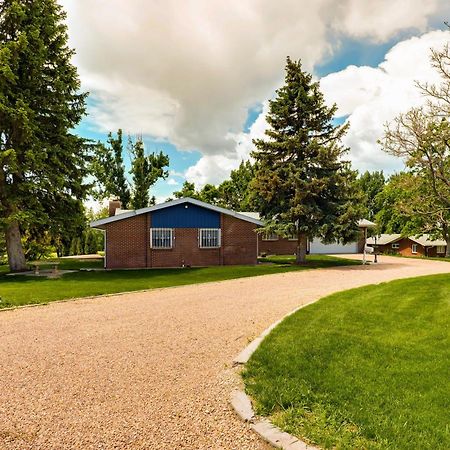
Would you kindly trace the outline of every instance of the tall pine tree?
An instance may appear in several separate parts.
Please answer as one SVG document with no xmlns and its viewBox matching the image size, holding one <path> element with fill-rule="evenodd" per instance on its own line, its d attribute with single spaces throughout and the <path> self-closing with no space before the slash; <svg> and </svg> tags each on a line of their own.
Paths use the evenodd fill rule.
<svg viewBox="0 0 450 450">
<path fill-rule="evenodd" d="M 85 95 L 79 92 L 80 84 L 76 68 L 71 63 L 73 52 L 67 45 L 67 29 L 64 23 L 66 15 L 56 0 L 3 0 L 0 4 L 0 225 L 6 237 L 8 258 L 11 270 L 25 270 L 25 257 L 21 241 L 21 232 L 37 224 L 49 224 L 55 219 L 48 211 L 56 212 L 66 204 L 66 199 L 81 201 L 87 189 L 84 185 L 86 148 L 84 141 L 69 132 L 79 123 L 85 111 Z"/>
<path fill-rule="evenodd" d="M 302 70 L 301 63 L 287 58 L 285 81 L 285 85 L 276 91 L 277 97 L 270 101 L 270 108 L 266 119 L 270 127 L 266 132 L 267 139 L 259 139 L 254 141 L 256 148 L 252 155 L 255 159 L 257 170 L 253 185 L 260 212 L 266 223 L 264 230 L 268 232 L 275 232 L 285 236 L 295 235 L 297 239 L 297 263 L 306 263 L 307 240 L 318 236 L 326 242 L 338 240 L 346 242 L 354 238 L 357 230 L 356 221 L 361 213 L 354 200 L 356 194 L 355 183 L 356 173 L 350 170 L 350 164 L 341 159 L 347 150 L 341 143 L 341 139 L 347 130 L 347 126 L 335 126 L 332 122 L 337 106 L 327 107 L 317 81 L 313 82 L 311 75 Z"/>
</svg>

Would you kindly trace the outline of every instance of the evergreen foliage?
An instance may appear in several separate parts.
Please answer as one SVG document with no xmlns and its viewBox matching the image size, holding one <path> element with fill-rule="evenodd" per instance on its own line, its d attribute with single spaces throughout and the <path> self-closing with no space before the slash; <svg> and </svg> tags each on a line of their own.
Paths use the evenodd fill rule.
<svg viewBox="0 0 450 450">
<path fill-rule="evenodd" d="M 86 94 L 80 93 L 80 84 L 76 68 L 70 63 L 74 52 L 68 46 L 67 28 L 64 22 L 66 15 L 56 0 L 5 0 L 0 3 L 0 225 L 5 233 L 9 263 L 12 271 L 26 269 L 25 256 L 21 238 L 23 234 L 45 228 L 57 229 L 68 226 L 67 219 L 70 213 L 81 210 L 80 205 L 87 191 L 87 187 L 83 182 L 86 175 L 87 147 L 83 140 L 71 133 L 84 114 Z"/>
<path fill-rule="evenodd" d="M 256 161 L 256 174 L 252 186 L 255 191 L 255 199 L 266 225 L 263 231 L 274 232 L 287 236 L 294 235 L 298 237 L 297 254 L 297 263 L 305 263 L 307 239 L 319 237 L 326 242 L 339 240 L 345 243 L 355 238 L 357 230 L 357 221 L 362 213 L 356 201 L 355 172 L 350 169 L 350 164 L 342 159 L 348 149 L 340 143 L 347 129 L 347 125 L 335 126 L 332 121 L 337 109 L 336 105 L 329 107 L 325 104 L 318 82 L 314 82 L 311 75 L 302 70 L 301 63 L 287 58 L 285 85 L 276 91 L 277 97 L 270 101 L 269 113 L 266 119 L 270 127 L 266 132 L 267 139 L 258 139 L 254 141 L 256 148 L 252 155 Z"/>
</svg>

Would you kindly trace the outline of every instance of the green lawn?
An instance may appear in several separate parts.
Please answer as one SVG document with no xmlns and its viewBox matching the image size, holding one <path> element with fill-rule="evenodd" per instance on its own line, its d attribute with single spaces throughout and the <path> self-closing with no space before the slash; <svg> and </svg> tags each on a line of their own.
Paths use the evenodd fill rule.
<svg viewBox="0 0 450 450">
<path fill-rule="evenodd" d="M 450 275 L 439 275 L 391 282 L 347 291 L 327 297 L 299 311 L 285 320 L 266 338 L 250 360 L 243 374 L 247 392 L 252 396 L 258 413 L 267 416 L 279 427 L 324 448 L 355 449 L 450 449 Z"/>
<path fill-rule="evenodd" d="M 29 304 L 42 303 L 63 299 L 147 289 L 183 285 L 284 272 L 356 264 L 360 263 L 357 261 L 320 255 L 309 256 L 307 266 L 299 266 L 291 265 L 295 257 L 271 258 L 263 258 L 268 263 L 255 266 L 222 266 L 199 268 L 170 269 L 127 270 L 79 272 L 67 274 L 58 279 L 39 278 L 19 275 L 11 276 L 6 276 L 7 266 L 0 270 L 0 295 L 1 299 L 0 308 Z M 101 268 L 103 264 L 102 260 L 81 260 L 61 259 L 59 269 Z"/>
</svg>

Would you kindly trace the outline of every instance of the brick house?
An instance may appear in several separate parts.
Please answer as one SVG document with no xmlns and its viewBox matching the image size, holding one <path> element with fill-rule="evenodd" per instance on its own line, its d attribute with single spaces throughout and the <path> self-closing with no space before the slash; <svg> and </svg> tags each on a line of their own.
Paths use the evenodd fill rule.
<svg viewBox="0 0 450 450">
<path fill-rule="evenodd" d="M 91 222 L 91 227 L 104 230 L 105 236 L 105 268 L 143 268 L 253 264 L 257 264 L 258 241 L 255 229 L 263 224 L 259 219 L 189 198 L 184 198 L 133 211 L 120 210 L 120 203 L 110 203 L 110 217 Z"/>
<path fill-rule="evenodd" d="M 307 253 L 312 254 L 349 254 L 362 253 L 364 248 L 364 227 L 372 228 L 375 224 L 366 220 L 361 220 L 358 225 L 360 232 L 356 241 L 345 244 L 337 243 L 324 244 L 318 238 L 308 242 L 308 246 Z M 275 255 L 292 255 L 296 253 L 297 241 L 297 237 L 287 238 L 274 234 L 270 234 L 258 233 L 258 254 Z M 241 213 L 247 215 L 260 219 L 258 213 L 245 213 Z"/>
<path fill-rule="evenodd" d="M 446 242 L 443 240 L 433 240 L 426 234 L 419 237 L 413 236 L 405 237 L 400 234 L 381 234 L 380 236 L 372 237 L 367 240 L 367 245 L 373 247 L 378 253 L 387 254 L 399 254 L 403 256 L 441 257 L 445 256 L 446 250 Z"/>
</svg>

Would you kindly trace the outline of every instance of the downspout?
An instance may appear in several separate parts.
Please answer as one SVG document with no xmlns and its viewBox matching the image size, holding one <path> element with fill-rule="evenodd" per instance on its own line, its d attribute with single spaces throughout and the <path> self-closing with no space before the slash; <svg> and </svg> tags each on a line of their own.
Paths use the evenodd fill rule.
<svg viewBox="0 0 450 450">
<path fill-rule="evenodd" d="M 104 233 L 104 269 L 108 268 L 107 267 L 107 231 L 105 228 Z"/>
<path fill-rule="evenodd" d="M 256 238 L 256 261 L 258 264 L 259 248 L 259 235 L 255 230 Z"/>
</svg>

